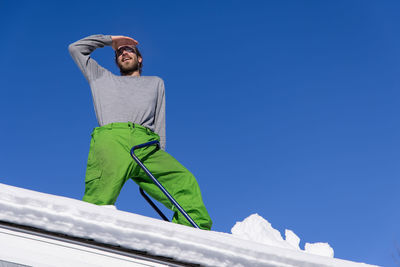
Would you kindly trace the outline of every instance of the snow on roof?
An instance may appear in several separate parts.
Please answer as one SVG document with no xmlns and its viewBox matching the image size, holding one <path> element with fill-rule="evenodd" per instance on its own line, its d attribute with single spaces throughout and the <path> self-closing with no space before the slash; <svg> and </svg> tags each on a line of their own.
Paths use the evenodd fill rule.
<svg viewBox="0 0 400 267">
<path fill-rule="evenodd" d="M 52 195 L 0 184 L 0 221 L 37 228 L 42 230 L 78 238 L 91 239 L 99 243 L 118 246 L 128 249 L 145 252 L 151 255 L 167 257 L 183 262 L 187 262 L 204 266 L 357 266 L 373 266 L 365 264 L 309 254 L 299 250 L 265 244 L 248 240 L 242 237 L 220 232 L 201 230 L 192 228 L 114 209 L 110 209 L 73 199 Z"/>
<path fill-rule="evenodd" d="M 299 245 L 300 243 L 300 239 L 293 231 L 286 229 L 285 232 L 285 241 L 282 237 L 279 231 L 273 228 L 271 224 L 268 221 L 257 214 L 253 214 L 242 221 L 235 224 L 231 231 L 233 235 L 249 240 L 257 242 L 266 244 L 272 246 L 290 249 L 295 250 L 301 250 Z M 317 255 L 333 258 L 334 254 L 333 248 L 327 243 L 317 242 L 319 243 L 305 243 L 305 252 Z"/>
</svg>

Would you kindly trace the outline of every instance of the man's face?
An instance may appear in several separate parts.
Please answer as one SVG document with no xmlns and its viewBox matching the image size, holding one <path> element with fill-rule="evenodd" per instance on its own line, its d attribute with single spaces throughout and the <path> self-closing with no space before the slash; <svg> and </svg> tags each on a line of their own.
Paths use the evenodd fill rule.
<svg viewBox="0 0 400 267">
<path fill-rule="evenodd" d="M 139 70 L 139 63 L 141 60 L 141 58 L 138 58 L 133 48 L 129 46 L 123 46 L 118 49 L 116 53 L 117 59 L 117 63 L 122 73 L 131 73 Z"/>
</svg>

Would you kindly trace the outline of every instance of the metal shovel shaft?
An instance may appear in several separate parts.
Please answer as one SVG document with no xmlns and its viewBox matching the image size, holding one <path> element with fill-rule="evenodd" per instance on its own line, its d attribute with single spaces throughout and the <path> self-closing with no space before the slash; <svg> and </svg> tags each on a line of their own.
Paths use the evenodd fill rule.
<svg viewBox="0 0 400 267">
<path fill-rule="evenodd" d="M 153 141 L 142 144 L 132 147 L 131 151 L 130 153 L 132 157 L 136 162 L 145 172 L 153 181 L 160 189 L 165 195 L 189 222 L 193 227 L 200 229 L 200 228 L 194 221 L 179 204 L 170 194 L 161 184 L 137 157 L 134 153 L 135 149 L 141 148 L 152 145 L 157 144 L 159 144 L 159 141 L 155 140 L 156 141 Z"/>
<path fill-rule="evenodd" d="M 143 197 L 152 207 L 160 216 L 164 221 L 168 221 L 169 222 L 168 218 L 162 213 L 162 212 L 154 203 L 150 198 L 151 197 L 147 196 L 143 189 L 140 186 L 139 189 L 140 193 Z"/>
</svg>

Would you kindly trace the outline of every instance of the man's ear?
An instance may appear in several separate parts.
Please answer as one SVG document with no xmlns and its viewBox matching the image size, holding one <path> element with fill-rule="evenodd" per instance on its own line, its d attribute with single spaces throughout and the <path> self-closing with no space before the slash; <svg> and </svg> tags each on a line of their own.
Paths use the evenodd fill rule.
<svg viewBox="0 0 400 267">
<path fill-rule="evenodd" d="M 138 62 L 141 63 L 142 63 L 142 57 L 138 57 Z"/>
</svg>

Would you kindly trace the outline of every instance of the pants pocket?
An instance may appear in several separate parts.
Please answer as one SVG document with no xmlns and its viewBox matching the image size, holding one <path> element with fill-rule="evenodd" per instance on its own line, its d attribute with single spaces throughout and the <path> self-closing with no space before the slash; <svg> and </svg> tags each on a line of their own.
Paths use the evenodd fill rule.
<svg viewBox="0 0 400 267">
<path fill-rule="evenodd" d="M 96 179 L 100 178 L 102 173 L 103 172 L 99 169 L 91 169 L 89 168 L 86 170 L 85 183 L 87 183 Z"/>
</svg>

